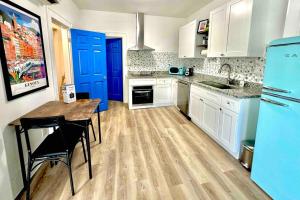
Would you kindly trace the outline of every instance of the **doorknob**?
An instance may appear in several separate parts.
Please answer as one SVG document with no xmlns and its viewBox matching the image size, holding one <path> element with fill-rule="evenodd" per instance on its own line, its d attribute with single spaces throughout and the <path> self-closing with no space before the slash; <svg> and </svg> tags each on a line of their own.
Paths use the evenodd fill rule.
<svg viewBox="0 0 300 200">
<path fill-rule="evenodd" d="M 102 78 L 105 80 L 108 78 L 105 76 Z"/>
</svg>

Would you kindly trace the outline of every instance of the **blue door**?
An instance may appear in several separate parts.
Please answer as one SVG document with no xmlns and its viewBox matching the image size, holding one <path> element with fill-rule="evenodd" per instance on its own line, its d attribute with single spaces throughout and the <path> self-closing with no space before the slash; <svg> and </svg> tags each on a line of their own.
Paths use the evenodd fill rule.
<svg viewBox="0 0 300 200">
<path fill-rule="evenodd" d="M 107 39 L 106 43 L 107 55 L 107 72 L 108 78 L 107 76 L 108 84 L 108 96 L 109 100 L 123 101 L 123 83 L 122 62 L 122 40 L 120 39 Z"/>
<path fill-rule="evenodd" d="M 89 92 L 91 98 L 101 98 L 100 110 L 102 111 L 108 109 L 107 79 L 106 64 L 106 39 L 105 34 L 101 33 L 79 30 L 75 29 L 71 29 L 72 45 L 73 63 L 75 84 L 76 88 L 76 92 Z"/>
</svg>

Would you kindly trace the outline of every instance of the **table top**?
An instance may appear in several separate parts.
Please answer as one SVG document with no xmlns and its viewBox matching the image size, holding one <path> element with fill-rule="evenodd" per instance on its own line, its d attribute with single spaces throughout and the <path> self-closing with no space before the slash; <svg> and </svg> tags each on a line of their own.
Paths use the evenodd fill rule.
<svg viewBox="0 0 300 200">
<path fill-rule="evenodd" d="M 11 126 L 16 126 L 21 125 L 20 120 L 20 119 L 25 117 L 27 118 L 31 118 L 46 117 L 64 115 L 66 120 L 69 121 L 75 121 L 86 120 L 90 119 L 97 108 L 101 101 L 100 99 L 84 99 L 80 100 L 75 101 L 77 102 L 70 103 L 68 104 L 61 101 L 52 101 L 48 102 L 17 119 L 8 124 Z"/>
</svg>

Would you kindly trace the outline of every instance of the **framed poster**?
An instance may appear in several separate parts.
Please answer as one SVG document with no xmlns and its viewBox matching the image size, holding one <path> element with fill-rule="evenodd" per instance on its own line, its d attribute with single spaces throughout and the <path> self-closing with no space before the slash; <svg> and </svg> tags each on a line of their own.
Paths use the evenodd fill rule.
<svg viewBox="0 0 300 200">
<path fill-rule="evenodd" d="M 201 33 L 207 33 L 209 28 L 208 26 L 209 22 L 209 20 L 207 19 L 205 20 L 200 21 L 198 27 L 198 31 L 196 32 Z"/>
<path fill-rule="evenodd" d="M 41 20 L 39 16 L 7 0 L 0 0 L 0 56 L 6 91 L 7 97 L 8 100 L 12 100 L 39 90 L 49 87 L 44 48 L 41 24 Z"/>
</svg>

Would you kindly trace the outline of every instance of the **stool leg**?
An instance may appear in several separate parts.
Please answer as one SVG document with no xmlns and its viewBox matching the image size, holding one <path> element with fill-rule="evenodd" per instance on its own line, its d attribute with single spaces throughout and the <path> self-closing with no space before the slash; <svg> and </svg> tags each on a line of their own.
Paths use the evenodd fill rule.
<svg viewBox="0 0 300 200">
<path fill-rule="evenodd" d="M 67 155 L 66 157 L 67 163 L 69 174 L 70 179 L 70 183 L 72 194 L 73 197 L 75 194 L 73 180 L 72 171 L 71 166 L 71 162 L 69 156 Z"/>
<path fill-rule="evenodd" d="M 83 151 L 85 163 L 87 162 L 86 152 L 85 149 L 83 137 L 81 137 L 81 140 L 80 138 L 82 145 Z"/>
</svg>

